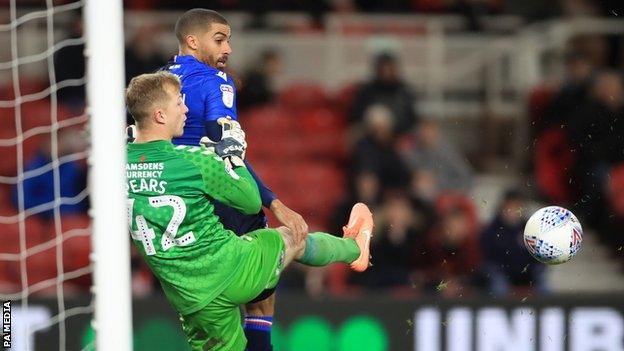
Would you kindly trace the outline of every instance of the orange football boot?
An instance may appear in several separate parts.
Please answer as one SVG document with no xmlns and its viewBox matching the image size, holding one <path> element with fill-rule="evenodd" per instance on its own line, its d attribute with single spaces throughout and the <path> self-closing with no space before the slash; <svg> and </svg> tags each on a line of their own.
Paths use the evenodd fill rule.
<svg viewBox="0 0 624 351">
<path fill-rule="evenodd" d="M 343 227 L 344 238 L 350 238 L 355 240 L 360 250 L 360 256 L 350 264 L 351 269 L 358 272 L 363 272 L 369 267 L 370 253 L 370 242 L 374 225 L 372 213 L 366 205 L 362 203 L 356 203 L 353 207 L 350 216 L 348 224 Z"/>
</svg>

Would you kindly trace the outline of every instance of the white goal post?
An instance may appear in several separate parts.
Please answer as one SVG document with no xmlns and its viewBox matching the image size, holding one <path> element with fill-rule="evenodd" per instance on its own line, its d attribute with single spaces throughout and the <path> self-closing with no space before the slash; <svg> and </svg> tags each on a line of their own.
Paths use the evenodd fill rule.
<svg viewBox="0 0 624 351">
<path fill-rule="evenodd" d="M 124 171 L 125 157 L 124 59 L 123 8 L 122 0 L 86 0 L 84 11 L 84 21 L 86 33 L 87 89 L 88 112 L 90 116 L 90 129 L 92 144 L 90 163 L 91 208 L 93 216 L 93 244 L 95 312 L 96 349 L 106 351 L 110 350 L 129 351 L 132 347 L 132 329 L 130 275 L 130 250 L 125 211 L 125 175 Z"/>
</svg>

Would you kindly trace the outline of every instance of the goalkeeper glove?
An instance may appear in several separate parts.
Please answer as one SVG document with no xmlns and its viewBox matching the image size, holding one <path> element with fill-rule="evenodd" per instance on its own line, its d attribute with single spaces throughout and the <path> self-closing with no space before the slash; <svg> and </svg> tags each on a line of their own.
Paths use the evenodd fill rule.
<svg viewBox="0 0 624 351">
<path fill-rule="evenodd" d="M 129 143 L 133 143 L 136 138 L 137 134 L 137 130 L 135 125 L 128 125 L 130 126 L 126 127 L 126 142 Z"/>
<path fill-rule="evenodd" d="M 222 126 L 222 136 L 220 141 L 216 142 L 205 136 L 201 138 L 200 143 L 211 149 L 219 156 L 230 161 L 235 166 L 244 166 L 243 159 L 244 161 L 247 144 L 245 140 L 245 134 L 238 122 L 228 117 L 226 118 L 222 117 L 217 120 L 217 123 Z"/>
</svg>

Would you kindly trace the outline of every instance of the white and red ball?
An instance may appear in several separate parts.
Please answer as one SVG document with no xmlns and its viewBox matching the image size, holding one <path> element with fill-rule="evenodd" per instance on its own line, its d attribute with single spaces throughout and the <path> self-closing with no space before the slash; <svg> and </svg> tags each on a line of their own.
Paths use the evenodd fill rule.
<svg viewBox="0 0 624 351">
<path fill-rule="evenodd" d="M 581 247 L 583 232 L 581 225 L 578 220 L 572 212 L 564 208 L 556 206 L 550 206 L 539 209 L 530 217 L 525 226 L 524 235 L 524 242 L 527 249 L 534 258 L 543 263 L 550 264 L 560 264 L 568 261 L 577 254 Z"/>
</svg>

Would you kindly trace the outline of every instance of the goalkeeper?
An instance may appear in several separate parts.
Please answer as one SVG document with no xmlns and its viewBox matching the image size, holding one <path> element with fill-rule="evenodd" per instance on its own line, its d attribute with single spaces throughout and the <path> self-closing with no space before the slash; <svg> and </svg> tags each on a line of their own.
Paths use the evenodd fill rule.
<svg viewBox="0 0 624 351">
<path fill-rule="evenodd" d="M 179 78 L 167 71 L 133 77 L 126 91 L 126 104 L 136 123 L 137 131 L 135 142 L 127 146 L 127 177 L 128 213 L 131 235 L 138 249 L 161 284 L 168 300 L 180 315 L 184 331 L 193 350 L 245 350 L 246 340 L 242 327 L 239 305 L 247 303 L 265 289 L 275 287 L 282 269 L 293 260 L 312 266 L 322 266 L 337 262 L 349 263 L 354 271 L 363 271 L 368 267 L 370 238 L 374 219 L 365 204 L 354 205 L 343 239 L 324 233 L 308 233 L 306 240 L 297 240 L 291 230 L 286 227 L 256 230 L 239 237 L 223 226 L 214 212 L 213 202 L 218 201 L 246 214 L 257 213 L 261 206 L 259 191 L 255 181 L 243 162 L 246 148 L 244 133 L 235 121 L 226 118 L 218 119 L 223 133 L 219 141 L 203 140 L 209 146 L 174 146 L 171 139 L 182 134 L 188 109 L 182 98 Z"/>
</svg>

